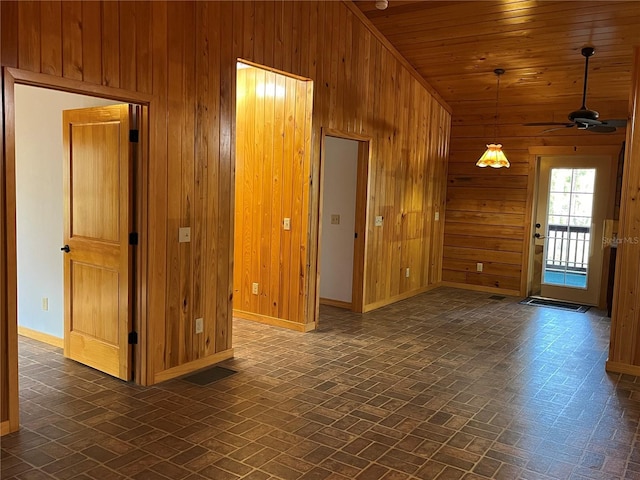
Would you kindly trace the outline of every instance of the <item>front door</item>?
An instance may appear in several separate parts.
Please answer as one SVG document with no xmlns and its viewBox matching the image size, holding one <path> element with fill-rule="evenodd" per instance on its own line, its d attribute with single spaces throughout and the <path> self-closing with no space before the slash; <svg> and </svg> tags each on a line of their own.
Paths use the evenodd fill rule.
<svg viewBox="0 0 640 480">
<path fill-rule="evenodd" d="M 535 248 L 540 258 L 536 259 L 541 295 L 543 297 L 596 306 L 599 302 L 602 267 L 603 244 L 602 240 L 609 181 L 609 158 L 585 157 L 543 157 L 540 162 Z"/>
<path fill-rule="evenodd" d="M 131 330 L 131 292 L 132 254 L 128 239 L 131 230 L 132 168 L 129 138 L 130 122 L 129 104 L 63 111 L 65 224 L 64 229 L 64 289 L 65 301 L 64 356 L 124 380 L 131 380 L 131 349 L 128 343 L 128 335 Z"/>
</svg>

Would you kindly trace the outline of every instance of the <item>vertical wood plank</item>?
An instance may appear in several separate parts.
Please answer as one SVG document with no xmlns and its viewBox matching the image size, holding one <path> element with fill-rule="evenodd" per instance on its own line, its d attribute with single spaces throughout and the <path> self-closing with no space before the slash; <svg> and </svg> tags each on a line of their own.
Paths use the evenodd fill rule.
<svg viewBox="0 0 640 480">
<path fill-rule="evenodd" d="M 208 44 L 209 93 L 206 99 L 207 111 L 209 115 L 209 123 L 201 128 L 206 129 L 208 142 L 207 149 L 207 176 L 206 207 L 207 221 L 206 244 L 206 285 L 204 328 L 205 350 L 203 355 L 209 355 L 215 353 L 217 348 L 216 339 L 219 321 L 218 314 L 218 308 L 221 303 L 220 298 L 225 293 L 226 287 L 225 279 L 219 277 L 219 252 L 223 248 L 221 243 L 220 212 L 225 206 L 220 204 L 219 185 L 219 160 L 220 110 L 220 59 L 221 55 L 220 22 L 220 2 L 209 2 L 208 7 Z"/>
<path fill-rule="evenodd" d="M 246 162 L 248 161 L 246 153 L 246 144 L 249 133 L 246 123 L 247 115 L 251 102 L 248 96 L 247 75 L 253 69 L 243 68 L 236 71 L 236 137 L 235 158 L 236 182 L 234 190 L 235 198 L 234 225 L 234 265 L 233 288 L 233 308 L 239 310 L 243 309 L 243 294 L 247 291 L 241 287 L 244 271 L 243 252 L 243 234 L 246 230 L 243 220 L 244 214 L 245 191 L 243 182 L 246 177 Z"/>
<path fill-rule="evenodd" d="M 255 189 L 254 172 L 259 166 L 255 161 L 258 155 L 256 139 L 256 104 L 255 97 L 257 68 L 245 69 L 245 89 L 243 93 L 245 97 L 243 111 L 238 113 L 245 127 L 243 137 L 238 137 L 237 144 L 243 146 L 242 172 L 237 185 L 242 191 L 242 203 L 235 207 L 241 209 L 242 221 L 242 227 L 247 227 L 238 230 L 240 238 L 238 246 L 240 250 L 238 254 L 242 257 L 241 265 L 238 270 L 241 280 L 241 297 L 237 303 L 243 311 L 251 311 L 252 289 L 251 285 L 254 280 L 252 269 L 254 253 L 252 246 L 252 238 L 253 230 L 250 226 L 255 224 L 253 209 L 253 202 L 257 201 L 258 193 Z"/>
<path fill-rule="evenodd" d="M 174 367 L 183 363 L 184 349 L 184 335 L 183 314 L 184 302 L 190 300 L 183 297 L 181 270 L 183 251 L 187 256 L 189 252 L 178 240 L 179 228 L 190 226 L 182 224 L 182 167 L 181 162 L 183 134 L 182 127 L 185 120 L 185 106 L 183 102 L 184 85 L 183 48 L 184 39 L 183 30 L 185 24 L 184 11 L 179 3 L 168 3 L 168 16 L 171 20 L 168 24 L 167 67 L 168 127 L 167 148 L 168 166 L 167 205 L 167 263 L 166 286 L 167 290 L 165 356 L 166 367 Z"/>
<path fill-rule="evenodd" d="M 221 205 L 218 226 L 220 248 L 217 266 L 218 283 L 219 287 L 217 295 L 217 318 L 215 342 L 217 352 L 223 351 L 231 347 L 232 301 L 232 287 L 230 283 L 233 275 L 233 268 L 232 243 L 234 202 L 232 197 L 234 177 L 234 155 L 235 91 L 234 72 L 236 61 L 232 47 L 233 32 L 232 17 L 232 5 L 225 2 L 220 5 L 220 40 L 221 46 L 220 67 L 221 71 L 220 82 L 220 160 L 218 201 Z"/>
<path fill-rule="evenodd" d="M 280 1 L 280 33 L 282 40 L 282 47 L 283 51 L 282 56 L 283 62 L 282 67 L 283 71 L 293 73 L 292 67 L 293 24 L 293 10 L 296 2 Z"/>
<path fill-rule="evenodd" d="M 136 35 L 137 31 L 136 2 L 130 1 L 120 2 L 119 17 L 119 75 L 120 73 L 119 83 L 120 87 L 126 89 L 136 91 L 136 78 L 137 70 L 136 66 L 137 60 L 136 56 L 137 50 L 137 44 Z"/>
<path fill-rule="evenodd" d="M 40 2 L 30 0 L 26 0 L 18 3 L 18 21 L 19 43 L 18 62 L 19 68 L 34 72 L 40 72 L 41 60 L 41 54 L 40 47 L 41 43 L 40 20 L 41 17 Z"/>
<path fill-rule="evenodd" d="M 62 45 L 63 49 L 62 54 L 63 64 L 62 68 L 63 76 L 70 79 L 81 80 L 83 77 L 83 32 L 85 27 L 83 27 L 83 4 L 79 1 L 71 1 L 67 2 L 62 2 L 62 37 L 63 41 Z"/>
<path fill-rule="evenodd" d="M 120 2 L 115 2 L 106 1 L 101 3 L 102 11 L 101 22 L 102 32 L 102 84 L 106 86 L 119 87 L 120 72 L 119 67 L 120 62 L 119 59 L 120 50 L 119 39 L 119 14 Z"/>
<path fill-rule="evenodd" d="M 195 65 L 195 5 L 192 1 L 181 5 L 184 21 L 182 28 L 183 41 L 181 42 L 182 48 L 182 116 L 180 140 L 181 146 L 181 164 L 180 225 L 191 227 L 193 232 L 195 225 L 194 196 L 195 166 L 194 162 L 195 102 L 195 84 L 194 79 L 196 74 Z M 199 262 L 199 240 L 194 242 L 195 238 L 181 245 L 180 260 L 180 286 L 182 306 L 180 313 L 181 335 L 184 339 L 181 343 L 181 363 L 194 359 L 193 344 L 195 337 L 193 307 L 194 309 L 193 287 L 202 280 L 194 275 L 194 265 Z"/>
<path fill-rule="evenodd" d="M 263 13 L 264 36 L 263 57 L 262 64 L 273 68 L 279 68 L 274 62 L 275 34 L 276 22 L 275 24 L 276 8 L 276 3 L 270 0 L 262 2 L 264 8 Z"/>
<path fill-rule="evenodd" d="M 279 220 L 273 216 L 273 207 L 272 196 L 274 192 L 273 166 L 274 146 L 274 132 L 275 98 L 278 93 L 276 89 L 276 74 L 272 72 L 265 72 L 265 84 L 268 91 L 264 96 L 264 111 L 262 135 L 258 140 L 263 154 L 260 170 L 262 174 L 257 180 L 261 185 L 261 192 L 262 200 L 260 206 L 260 219 L 255 220 L 261 221 L 259 241 L 259 278 L 261 289 L 259 300 L 259 312 L 270 312 L 271 294 L 271 277 L 270 273 L 271 257 L 272 225 L 279 226 Z"/>
<path fill-rule="evenodd" d="M 208 221 L 207 208 L 207 196 L 208 138 L 207 134 L 210 121 L 209 111 L 207 107 L 210 96 L 209 45 L 209 2 L 200 2 L 195 4 L 195 78 L 196 82 L 195 101 L 195 135 L 194 168 L 193 220 L 192 224 L 194 260 L 193 258 L 192 313 L 193 319 L 202 318 L 203 322 L 208 321 L 205 303 L 207 279 L 206 271 L 207 261 L 207 250 L 206 245 Z M 193 338 L 192 353 L 192 359 L 202 358 L 205 354 L 206 348 L 206 335 L 198 335 Z"/>
<path fill-rule="evenodd" d="M 152 45 L 151 27 L 149 19 L 151 18 L 151 3 L 147 1 L 136 1 L 135 4 L 136 53 L 135 57 L 136 79 L 136 90 L 145 93 L 152 93 L 152 57 L 151 53 Z"/>
<path fill-rule="evenodd" d="M 0 3 L 0 17 L 2 20 L 2 28 L 0 28 L 0 53 L 1 65 L 14 68 L 18 67 L 18 31 L 19 19 L 18 2 L 4 1 Z"/>
<path fill-rule="evenodd" d="M 283 165 L 288 165 L 287 169 L 283 167 L 282 195 L 282 216 L 291 219 L 291 230 L 283 232 L 283 236 L 281 244 L 281 264 L 279 302 L 280 306 L 280 318 L 293 319 L 290 301 L 292 294 L 295 290 L 296 283 L 292 284 L 290 272 L 296 258 L 292 256 L 293 233 L 297 227 L 298 219 L 294 217 L 293 206 L 293 191 L 294 187 L 293 170 L 293 165 L 295 153 L 295 125 L 296 101 L 295 80 L 288 77 L 285 81 L 285 93 L 284 116 L 285 120 L 284 131 L 285 131 Z"/>
<path fill-rule="evenodd" d="M 100 2 L 82 2 L 82 43 L 81 52 L 83 81 L 91 83 L 98 84 L 102 84 L 102 8 Z M 67 68 L 73 70 L 73 62 Z M 68 2 L 63 2 L 63 6 Z M 73 74 L 73 71 L 69 73 Z"/>
<path fill-rule="evenodd" d="M 242 58 L 248 60 L 254 60 L 254 35 L 255 27 L 254 23 L 255 19 L 255 2 L 242 2 L 243 10 L 243 35 L 244 33 L 243 41 Z"/>
<path fill-rule="evenodd" d="M 273 199 L 272 206 L 273 219 L 270 232 L 271 238 L 269 284 L 270 298 L 269 315 L 278 319 L 280 311 L 280 274 L 282 267 L 281 248 L 282 238 L 285 233 L 282 228 L 283 212 L 282 200 L 283 196 L 283 172 L 288 166 L 284 158 L 285 126 L 285 96 L 275 96 L 274 115 L 273 155 L 271 176 L 273 180 L 272 187 L 272 195 Z M 286 78 L 282 75 L 276 75 L 276 90 L 286 92 Z"/>
<path fill-rule="evenodd" d="M 264 51 L 265 47 L 265 28 L 267 28 L 263 20 L 265 17 L 265 2 L 260 1 L 258 2 L 254 2 L 255 12 L 254 34 L 253 55 L 254 62 L 264 65 L 265 63 Z"/>
<path fill-rule="evenodd" d="M 167 50 L 168 46 L 167 27 L 167 4 L 162 2 L 152 2 L 151 7 L 152 45 L 152 91 L 157 100 L 154 105 L 158 112 L 152 117 L 154 123 L 150 125 L 150 145 L 152 145 L 154 155 L 150 156 L 148 193 L 149 197 L 148 226 L 148 236 L 147 240 L 149 256 L 148 263 L 149 295 L 148 299 L 149 311 L 149 336 L 147 356 L 150 360 L 147 373 L 149 380 L 153 381 L 155 374 L 167 368 L 165 361 L 166 335 L 167 325 L 166 300 L 167 219 L 166 214 L 168 201 L 167 196 L 167 131 L 168 127 L 167 116 Z"/>
<path fill-rule="evenodd" d="M 41 72 L 56 76 L 62 76 L 62 45 L 61 41 L 62 35 L 61 1 L 43 1 L 41 5 L 42 18 L 41 19 L 42 40 L 41 51 Z"/>
<path fill-rule="evenodd" d="M 253 128 L 255 133 L 254 142 L 255 146 L 250 167 L 251 184 L 250 189 L 253 199 L 251 203 L 251 215 L 248 221 L 254 224 L 251 230 L 251 255 L 249 265 L 249 278 L 251 283 L 259 283 L 258 295 L 252 293 L 249 298 L 250 312 L 260 312 L 260 299 L 264 294 L 264 284 L 261 280 L 262 261 L 261 257 L 262 251 L 261 247 L 262 241 L 262 206 L 264 191 L 269 189 L 265 186 L 266 180 L 264 166 L 264 160 L 268 158 L 264 148 L 265 110 L 266 85 L 267 81 L 266 77 L 267 73 L 264 69 L 255 69 L 255 90 L 250 93 L 254 95 L 255 109 L 255 115 Z"/>
</svg>

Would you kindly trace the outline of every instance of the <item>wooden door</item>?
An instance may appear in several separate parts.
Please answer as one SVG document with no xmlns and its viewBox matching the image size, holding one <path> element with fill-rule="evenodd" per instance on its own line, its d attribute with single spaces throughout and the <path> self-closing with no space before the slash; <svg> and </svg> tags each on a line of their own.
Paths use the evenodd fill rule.
<svg viewBox="0 0 640 480">
<path fill-rule="evenodd" d="M 540 171 L 536 220 L 536 235 L 534 251 L 542 254 L 537 260 L 541 266 L 535 270 L 539 276 L 540 294 L 544 297 L 590 305 L 598 305 L 602 271 L 603 245 L 602 238 L 608 192 L 610 161 L 607 157 L 577 157 L 543 157 L 540 162 Z"/>
<path fill-rule="evenodd" d="M 128 339 L 131 328 L 132 304 L 130 278 L 132 271 L 132 252 L 128 241 L 131 230 L 132 166 L 129 138 L 130 122 L 129 104 L 63 111 L 65 224 L 64 229 L 64 274 L 65 310 L 64 356 L 124 380 L 131 380 L 131 350 Z"/>
</svg>

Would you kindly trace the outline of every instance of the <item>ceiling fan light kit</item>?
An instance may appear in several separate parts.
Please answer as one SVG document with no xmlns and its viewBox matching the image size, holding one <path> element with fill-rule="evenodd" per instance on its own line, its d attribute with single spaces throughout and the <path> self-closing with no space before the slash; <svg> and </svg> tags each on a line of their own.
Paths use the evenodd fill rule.
<svg viewBox="0 0 640 480">
<path fill-rule="evenodd" d="M 574 111 L 569 114 L 568 118 L 571 123 L 551 122 L 546 122 L 527 123 L 526 126 L 552 126 L 557 125 L 557 127 L 546 129 L 541 133 L 547 133 L 552 131 L 575 127 L 579 130 L 585 130 L 597 133 L 611 133 L 615 132 L 617 128 L 625 127 L 627 123 L 626 119 L 600 120 L 598 112 L 587 108 L 586 103 L 589 58 L 595 54 L 595 48 L 591 46 L 586 46 L 581 49 L 581 53 L 585 58 L 585 62 L 582 103 L 580 109 Z"/>
<path fill-rule="evenodd" d="M 496 142 L 497 134 L 498 114 L 499 96 L 500 76 L 504 74 L 506 70 L 498 68 L 493 71 L 497 78 L 496 97 L 496 103 L 494 121 L 494 142 L 487 145 L 487 149 L 477 162 L 475 166 L 484 167 L 500 168 L 504 167 L 509 168 L 510 164 L 503 151 L 502 150 L 502 145 Z"/>
</svg>

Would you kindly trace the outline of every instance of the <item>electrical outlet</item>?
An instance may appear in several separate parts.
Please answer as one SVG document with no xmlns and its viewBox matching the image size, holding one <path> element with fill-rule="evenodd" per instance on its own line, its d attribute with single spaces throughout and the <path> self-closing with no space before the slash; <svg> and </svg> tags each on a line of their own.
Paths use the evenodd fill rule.
<svg viewBox="0 0 640 480">
<path fill-rule="evenodd" d="M 190 233 L 190 227 L 182 227 L 180 228 L 179 229 L 179 242 L 182 243 L 186 243 L 190 242 L 191 238 Z"/>
<path fill-rule="evenodd" d="M 410 277 L 410 268 L 406 268 L 405 271 L 405 277 L 408 278 Z"/>
<path fill-rule="evenodd" d="M 196 318 L 195 321 L 195 334 L 199 334 L 203 333 L 204 327 L 203 322 L 203 318 Z"/>
<path fill-rule="evenodd" d="M 47 311 L 49 310 L 48 299 L 47 297 L 42 297 L 42 309 L 43 311 Z"/>
<path fill-rule="evenodd" d="M 252 294 L 254 295 L 258 295 L 259 291 L 259 283 L 252 283 Z"/>
<path fill-rule="evenodd" d="M 476 268 L 477 272 L 482 272 L 483 270 L 483 263 L 478 262 L 476 265 Z"/>
<path fill-rule="evenodd" d="M 284 230 L 290 230 L 291 228 L 291 219 L 289 218 L 284 218 L 283 222 L 283 226 Z"/>
<path fill-rule="evenodd" d="M 439 221 L 439 216 L 440 218 L 439 211 L 436 211 L 435 214 L 435 221 Z"/>
<path fill-rule="evenodd" d="M 338 214 L 332 214 L 331 217 L 331 224 L 338 225 L 340 224 L 340 215 Z"/>
<path fill-rule="evenodd" d="M 375 219 L 375 226 L 377 227 L 381 227 L 383 224 L 383 216 L 376 216 Z"/>
</svg>

